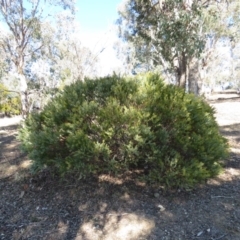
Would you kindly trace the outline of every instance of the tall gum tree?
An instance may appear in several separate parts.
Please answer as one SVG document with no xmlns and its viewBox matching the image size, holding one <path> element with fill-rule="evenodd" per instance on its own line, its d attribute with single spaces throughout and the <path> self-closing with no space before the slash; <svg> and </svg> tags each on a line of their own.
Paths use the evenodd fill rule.
<svg viewBox="0 0 240 240">
<path fill-rule="evenodd" d="M 232 81 L 236 81 L 236 77 L 239 64 L 238 57 L 240 42 L 240 19 L 239 15 L 240 9 L 240 0 L 232 0 L 230 1 L 222 1 L 221 4 L 213 4 L 209 5 L 207 9 L 204 9 L 204 20 L 205 18 L 204 30 L 207 39 L 204 51 L 201 55 L 200 64 L 200 70 L 205 79 L 202 80 L 204 84 L 213 87 L 220 82 L 222 77 L 224 77 L 220 75 L 225 75 L 229 72 L 227 79 L 231 82 Z M 232 72 L 223 67 L 224 61 L 228 61 L 227 68 L 232 68 Z M 226 55 L 231 55 L 231 59 L 226 59 Z M 223 49 L 226 49 L 227 46 L 228 51 L 224 53 Z"/>
<path fill-rule="evenodd" d="M 75 5 L 74 0 L 0 0 L 0 19 L 2 23 L 7 29 L 7 34 L 1 34 L 0 41 L 0 48 L 5 52 L 8 62 L 9 60 L 14 67 L 20 84 L 20 91 L 22 107 L 22 114 L 24 115 L 28 114 L 29 108 L 29 103 L 28 98 L 29 92 L 26 69 L 26 62 L 33 56 L 41 57 L 44 53 L 43 49 L 44 49 L 46 42 L 42 36 L 43 28 L 43 22 L 49 19 L 54 25 L 54 11 L 59 13 L 59 7 L 66 10 L 68 9 L 73 15 L 75 11 Z"/>
<path fill-rule="evenodd" d="M 185 89 L 189 88 L 192 89 L 197 77 L 199 79 L 199 72 L 204 64 L 199 64 L 198 60 L 200 60 L 205 49 L 209 29 L 206 26 L 206 16 L 210 16 L 212 7 L 215 6 L 214 14 L 218 17 L 221 11 L 219 7 L 226 1 L 202 0 L 126 0 L 119 11 L 120 15 L 118 22 L 121 37 L 126 41 L 131 43 L 134 47 L 135 55 L 140 63 L 144 63 L 147 59 L 152 68 L 162 65 L 165 71 L 175 75 L 177 85 Z"/>
<path fill-rule="evenodd" d="M 119 21 L 121 31 L 121 35 L 124 39 L 133 43 L 135 47 L 136 55 L 142 55 L 151 56 L 151 63 L 153 67 L 160 64 L 166 68 L 164 69 L 174 73 L 176 78 L 177 84 L 181 87 L 186 88 L 186 84 L 188 76 L 188 65 L 192 58 L 199 55 L 203 49 L 204 43 L 202 36 L 198 34 L 201 30 L 201 10 L 196 1 L 180 0 L 179 1 L 173 0 L 158 1 L 144 0 L 130 0 L 125 3 L 123 9 L 119 11 L 121 17 Z"/>
</svg>

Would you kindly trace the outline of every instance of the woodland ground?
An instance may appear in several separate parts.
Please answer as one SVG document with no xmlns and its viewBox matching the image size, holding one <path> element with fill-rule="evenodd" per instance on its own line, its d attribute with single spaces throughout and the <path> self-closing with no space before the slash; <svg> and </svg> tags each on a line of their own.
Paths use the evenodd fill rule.
<svg viewBox="0 0 240 240">
<path fill-rule="evenodd" d="M 228 138 L 231 146 L 231 155 L 225 162 L 224 172 L 219 176 L 210 180 L 205 184 L 197 186 L 194 190 L 163 191 L 161 187 L 147 186 L 143 183 L 134 179 L 130 173 L 120 178 L 105 176 L 83 180 L 70 176 L 63 180 L 52 176 L 46 171 L 34 176 L 29 173 L 30 159 L 19 151 L 19 143 L 16 139 L 18 118 L 9 118 L 0 119 L 0 239 L 13 240 L 27 239 L 36 240 L 110 240 L 139 240 L 143 239 L 170 240 L 189 240 L 193 239 L 212 240 L 240 240 L 240 98 L 212 100 L 210 103 L 217 109 L 216 117 L 223 135 Z"/>
</svg>

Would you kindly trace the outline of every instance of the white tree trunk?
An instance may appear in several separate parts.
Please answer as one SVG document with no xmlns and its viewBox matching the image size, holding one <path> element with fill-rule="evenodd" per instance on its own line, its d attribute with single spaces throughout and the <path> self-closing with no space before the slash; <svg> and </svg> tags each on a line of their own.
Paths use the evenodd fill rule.
<svg viewBox="0 0 240 240">
<path fill-rule="evenodd" d="M 22 112 L 22 116 L 25 117 L 28 115 L 29 111 L 28 97 L 28 93 L 27 88 L 28 90 L 27 83 L 25 76 L 22 74 L 18 74 L 18 76 L 20 83 L 20 88 L 21 104 Z"/>
</svg>

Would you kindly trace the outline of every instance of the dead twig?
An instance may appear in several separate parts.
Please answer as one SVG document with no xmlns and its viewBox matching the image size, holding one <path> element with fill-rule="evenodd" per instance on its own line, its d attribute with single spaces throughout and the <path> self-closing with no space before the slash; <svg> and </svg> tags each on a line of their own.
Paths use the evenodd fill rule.
<svg viewBox="0 0 240 240">
<path fill-rule="evenodd" d="M 123 216 L 128 214 L 129 213 L 116 214 L 118 213 L 114 214 L 110 214 L 112 213 L 106 215 L 111 216 Z"/>
<path fill-rule="evenodd" d="M 211 238 L 211 240 L 217 240 L 221 239 L 227 235 L 228 234 L 225 234 L 217 238 Z"/>
<path fill-rule="evenodd" d="M 211 198 L 233 198 L 233 196 L 227 197 L 229 196 L 211 196 Z"/>
</svg>

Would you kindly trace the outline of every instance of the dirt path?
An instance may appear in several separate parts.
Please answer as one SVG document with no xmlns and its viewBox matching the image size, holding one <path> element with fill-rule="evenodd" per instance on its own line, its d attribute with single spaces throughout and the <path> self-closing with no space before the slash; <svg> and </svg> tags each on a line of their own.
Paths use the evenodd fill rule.
<svg viewBox="0 0 240 240">
<path fill-rule="evenodd" d="M 214 179 L 209 180 L 206 185 L 200 186 L 194 190 L 190 191 L 163 192 L 161 188 L 146 187 L 143 183 L 134 181 L 128 175 L 118 179 L 107 176 L 102 176 L 98 179 L 79 180 L 69 175 L 67 180 L 61 181 L 56 177 L 50 176 L 46 170 L 39 175 L 34 177 L 30 175 L 28 169 L 30 162 L 19 150 L 19 144 L 16 138 L 16 120 L 4 120 L 0 119 L 0 239 L 13 240 L 27 239 L 32 240 L 42 239 L 53 240 L 99 240 L 139 240 L 143 239 L 160 240 L 189 240 L 193 239 L 212 240 L 240 240 L 240 234 L 240 107 L 240 100 L 232 102 L 223 101 L 211 103 L 217 110 L 216 116 L 223 134 L 230 140 L 231 148 L 231 155 L 226 164 L 224 173 Z"/>
<path fill-rule="evenodd" d="M 216 117 L 219 125 L 222 126 L 237 124 L 239 124 L 240 122 L 240 99 L 239 101 L 233 102 L 226 102 L 222 101 L 222 102 L 214 103 L 210 104 L 216 109 Z"/>
</svg>

